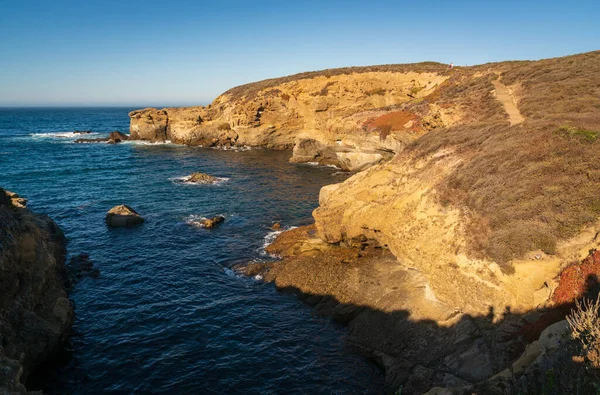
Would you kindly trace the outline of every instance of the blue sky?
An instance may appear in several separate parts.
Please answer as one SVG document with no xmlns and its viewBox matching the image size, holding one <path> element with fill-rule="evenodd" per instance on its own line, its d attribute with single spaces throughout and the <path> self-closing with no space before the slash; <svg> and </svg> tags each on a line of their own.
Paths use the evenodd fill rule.
<svg viewBox="0 0 600 395">
<path fill-rule="evenodd" d="M 348 66 L 429 61 L 467 65 L 506 60 L 555 57 L 600 49 L 600 1 L 360 1 L 314 0 L 294 1 L 231 0 L 193 1 L 112 1 L 56 1 L 3 0 L 0 16 L 0 106 L 43 105 L 177 105 L 206 104 L 226 89 L 243 83 L 305 71 Z"/>
</svg>

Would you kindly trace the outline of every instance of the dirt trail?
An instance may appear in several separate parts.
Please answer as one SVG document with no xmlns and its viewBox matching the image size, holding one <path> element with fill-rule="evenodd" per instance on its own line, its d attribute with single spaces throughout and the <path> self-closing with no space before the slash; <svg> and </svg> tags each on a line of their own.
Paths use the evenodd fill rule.
<svg viewBox="0 0 600 395">
<path fill-rule="evenodd" d="M 503 105 L 505 110 L 509 116 L 509 120 L 511 125 L 522 123 L 524 119 L 511 96 L 509 91 L 507 87 L 497 80 L 492 81 L 496 91 L 496 97 Z"/>
</svg>

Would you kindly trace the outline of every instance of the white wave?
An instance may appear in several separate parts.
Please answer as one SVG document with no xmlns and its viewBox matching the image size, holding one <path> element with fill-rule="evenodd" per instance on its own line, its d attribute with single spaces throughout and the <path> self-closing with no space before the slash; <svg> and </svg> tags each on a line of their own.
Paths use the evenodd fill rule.
<svg viewBox="0 0 600 395">
<path fill-rule="evenodd" d="M 233 146 L 229 147 L 225 146 L 220 146 L 211 147 L 209 148 L 217 150 L 230 151 L 239 152 L 248 151 L 254 149 L 250 146 L 249 146 L 243 145 L 245 146 Z"/>
<path fill-rule="evenodd" d="M 273 230 L 267 233 L 264 238 L 263 244 L 259 249 L 259 253 L 262 255 L 271 255 L 266 252 L 266 248 L 274 242 L 275 240 L 281 233 L 297 228 L 296 226 L 289 226 L 291 227 L 281 228 L 278 230 Z"/>
<path fill-rule="evenodd" d="M 178 144 L 173 144 L 170 140 L 166 140 L 163 142 L 153 142 L 141 140 L 125 140 L 127 141 L 122 141 L 121 144 L 141 145 L 148 146 L 156 146 L 163 145 L 178 146 Z"/>
<path fill-rule="evenodd" d="M 199 228 L 203 228 L 205 227 L 203 221 L 204 221 L 210 218 L 200 215 L 197 215 L 194 214 L 187 216 L 184 220 L 185 223 L 192 226 Z M 218 214 L 210 217 L 212 218 L 216 217 L 220 217 L 227 218 L 227 216 L 222 214 Z"/>
<path fill-rule="evenodd" d="M 100 134 L 95 132 L 89 133 L 66 132 L 50 132 L 48 133 L 34 133 L 30 134 L 31 137 L 40 138 L 66 138 L 70 139 L 77 138 L 86 138 L 89 136 L 97 135 Z"/>
<path fill-rule="evenodd" d="M 216 177 L 216 181 L 212 183 L 202 183 L 190 182 L 189 180 L 191 176 L 185 176 L 181 177 L 177 177 L 169 178 L 169 180 L 176 184 L 189 185 L 195 186 L 204 185 L 221 185 L 225 183 L 230 180 L 230 178 L 224 177 Z"/>
</svg>

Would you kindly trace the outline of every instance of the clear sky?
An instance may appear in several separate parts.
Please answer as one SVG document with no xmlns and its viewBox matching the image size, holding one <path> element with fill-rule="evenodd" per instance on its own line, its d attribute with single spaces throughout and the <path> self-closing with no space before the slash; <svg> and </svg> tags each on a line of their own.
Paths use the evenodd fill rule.
<svg viewBox="0 0 600 395">
<path fill-rule="evenodd" d="M 555 57 L 600 49 L 600 0 L 530 1 L 495 0 L 463 1 L 304 0 L 300 1 L 226 0 L 197 1 L 59 0 L 3 0 L 0 15 L 0 106 L 43 105 L 177 105 L 206 104 L 228 88 L 248 82 L 306 71 L 348 66 L 429 61 L 467 65 L 506 60 Z"/>
</svg>

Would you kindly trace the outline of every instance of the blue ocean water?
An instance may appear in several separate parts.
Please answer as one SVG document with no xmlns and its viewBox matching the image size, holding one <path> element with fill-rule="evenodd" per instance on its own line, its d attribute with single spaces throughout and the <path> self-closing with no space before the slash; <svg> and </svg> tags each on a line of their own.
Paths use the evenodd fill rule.
<svg viewBox="0 0 600 395">
<path fill-rule="evenodd" d="M 270 225 L 277 220 L 287 227 L 311 223 L 311 212 L 317 205 L 320 186 L 342 181 L 348 176 L 331 168 L 288 164 L 290 153 L 261 150 L 232 151 L 137 143 L 109 144 L 74 144 L 75 137 L 103 137 L 113 130 L 128 131 L 128 108 L 82 109 L 0 109 L 0 186 L 28 198 L 31 210 L 50 215 L 62 228 L 69 240 L 68 251 L 72 256 L 86 251 L 101 273 L 99 278 L 83 278 L 70 294 L 77 316 L 71 341 L 71 359 L 42 383 L 44 391 L 51 394 L 131 393 L 379 393 L 383 387 L 383 377 L 376 367 L 345 349 L 345 329 L 315 314 L 293 295 L 279 293 L 269 284 L 238 276 L 230 269 L 233 265 L 266 258 L 262 250 L 271 233 Z M 142 226 L 131 229 L 108 229 L 103 221 L 107 211 L 117 204 L 129 204 L 147 219 Z M 225 179 L 218 185 L 202 186 L 181 184 L 177 179 L 198 170 Z M 193 226 L 198 218 L 223 214 L 227 219 L 220 227 L 210 230 Z M 67 132 L 92 129 L 95 135 L 77 136 Z"/>
</svg>

